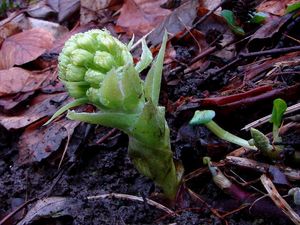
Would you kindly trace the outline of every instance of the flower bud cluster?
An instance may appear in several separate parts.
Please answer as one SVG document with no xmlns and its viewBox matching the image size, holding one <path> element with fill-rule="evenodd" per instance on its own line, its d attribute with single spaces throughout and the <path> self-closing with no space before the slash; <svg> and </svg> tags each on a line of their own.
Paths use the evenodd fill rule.
<svg viewBox="0 0 300 225">
<path fill-rule="evenodd" d="M 138 73 L 134 67 L 132 55 L 124 44 L 104 30 L 91 30 L 84 33 L 79 33 L 71 37 L 66 43 L 59 57 L 59 78 L 62 80 L 70 95 L 75 98 L 88 98 L 89 101 L 102 109 L 117 111 L 122 111 L 129 112 L 136 111 L 143 102 L 143 91 L 142 82 L 139 77 Z"/>
</svg>

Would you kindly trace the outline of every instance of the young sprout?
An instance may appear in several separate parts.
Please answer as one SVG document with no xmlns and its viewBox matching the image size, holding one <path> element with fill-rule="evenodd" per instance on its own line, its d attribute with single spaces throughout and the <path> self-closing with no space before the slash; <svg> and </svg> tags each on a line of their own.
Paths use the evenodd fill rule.
<svg viewBox="0 0 300 225">
<path fill-rule="evenodd" d="M 248 141 L 237 136 L 227 131 L 222 128 L 216 123 L 212 120 L 215 116 L 215 112 L 212 110 L 202 110 L 204 111 L 197 110 L 189 123 L 191 125 L 204 125 L 213 133 L 218 137 L 229 142 L 236 144 L 240 146 L 254 150 L 258 150 L 255 146 L 251 146 L 248 142 Z"/>
<path fill-rule="evenodd" d="M 218 167 L 212 165 L 210 157 L 203 157 L 203 164 L 208 166 L 210 172 L 212 176 L 212 178 L 214 182 L 220 189 L 225 190 L 229 189 L 232 185 L 232 182 L 220 171 Z"/>
<path fill-rule="evenodd" d="M 177 172 L 173 160 L 170 142 L 169 129 L 165 119 L 165 108 L 158 105 L 163 64 L 164 55 L 166 47 L 167 37 L 167 33 L 165 32 L 160 50 L 149 71 L 145 81 L 140 79 L 139 73 L 151 64 L 153 59 L 152 54 L 146 44 L 145 40 L 142 41 L 142 49 L 143 51 L 140 62 L 134 65 L 133 58 L 127 46 L 112 36 L 106 30 L 92 30 L 87 32 L 74 35 L 66 43 L 59 57 L 59 77 L 64 84 L 70 95 L 76 99 L 72 102 L 58 110 L 48 122 L 72 107 L 78 106 L 86 103 L 94 105 L 99 111 L 95 113 L 77 113 L 73 111 L 69 111 L 67 115 L 69 119 L 81 121 L 120 129 L 129 136 L 129 141 L 128 152 L 131 159 L 137 169 L 146 176 L 154 180 L 157 185 L 162 188 L 165 194 L 169 199 L 174 200 L 176 196 L 180 181 L 180 173 L 177 177 Z"/>
<path fill-rule="evenodd" d="M 256 147 L 266 156 L 272 159 L 280 159 L 281 157 L 281 153 L 283 149 L 283 146 L 279 145 L 271 145 L 270 141 L 269 140 L 263 133 L 256 129 L 252 128 L 251 128 L 250 132 L 253 139 L 254 140 L 251 140 Z M 279 98 L 274 100 L 273 105 L 272 113 L 270 121 L 273 125 L 272 133 L 273 137 L 273 143 L 280 142 L 282 142 L 282 138 L 279 135 L 279 129 L 281 125 L 282 121 L 282 117 L 287 108 L 287 105 L 285 101 Z"/>
<path fill-rule="evenodd" d="M 250 128 L 252 139 L 248 141 L 232 134 L 218 126 L 213 120 L 215 116 L 215 112 L 212 110 L 205 110 L 201 111 L 197 110 L 194 115 L 190 122 L 191 125 L 204 125 L 213 133 L 217 136 L 222 139 L 238 145 L 244 147 L 255 150 L 259 150 L 266 156 L 272 159 L 281 159 L 281 154 L 283 147 L 279 145 L 272 145 L 269 140 L 268 137 L 258 130 L 254 128 Z M 282 117 L 284 113 L 287 108 L 285 101 L 281 99 L 275 99 L 273 103 L 273 107 L 272 114 L 270 121 L 273 125 L 273 141 L 274 143 L 283 141 L 279 135 L 279 129 L 281 125 L 282 121 Z M 297 158 L 295 154 L 295 158 Z"/>
<path fill-rule="evenodd" d="M 287 108 L 287 106 L 286 102 L 282 99 L 279 98 L 274 100 L 273 105 L 272 113 L 270 121 L 273 125 L 273 131 L 272 129 L 273 138 L 273 142 L 281 142 L 282 140 L 280 136 L 279 135 L 279 129 L 281 125 L 283 115 Z"/>
</svg>

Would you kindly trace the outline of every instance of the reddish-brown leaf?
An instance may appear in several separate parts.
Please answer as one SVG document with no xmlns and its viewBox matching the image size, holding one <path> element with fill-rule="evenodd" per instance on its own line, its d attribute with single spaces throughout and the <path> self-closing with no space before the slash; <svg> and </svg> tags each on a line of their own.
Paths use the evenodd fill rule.
<svg viewBox="0 0 300 225">
<path fill-rule="evenodd" d="M 159 24 L 160 24 L 165 17 L 170 14 L 170 11 L 162 8 L 159 6 L 165 2 L 165 0 L 159 0 L 155 1 L 147 0 L 126 0 L 121 9 L 121 13 L 117 21 L 117 25 L 124 27 L 131 31 L 135 33 L 144 34 L 148 33 L 150 31 Z"/>
<path fill-rule="evenodd" d="M 8 130 L 13 129 L 19 129 L 29 125 L 46 116 L 50 116 L 54 114 L 58 109 L 61 105 L 62 102 L 66 103 L 65 102 L 67 95 L 66 93 L 61 93 L 57 94 L 53 94 L 51 95 L 47 94 L 43 94 L 39 95 L 33 99 L 28 103 L 28 109 L 24 111 L 19 111 L 15 114 L 11 115 L 0 114 L 0 124 Z"/>
<path fill-rule="evenodd" d="M 20 165 L 22 165 L 34 162 L 40 162 L 41 160 L 46 158 L 59 149 L 61 144 L 64 139 L 73 134 L 74 130 L 79 124 L 81 122 L 64 119 L 57 122 L 54 122 L 47 126 L 41 126 L 47 121 L 40 121 L 29 126 L 24 132 L 21 136 L 18 144 L 19 150 L 19 157 L 18 161 Z"/>
<path fill-rule="evenodd" d="M 25 63 L 29 62 L 35 59 L 45 52 L 46 50 L 51 48 L 53 43 L 53 37 L 51 33 L 43 29 L 34 28 L 9 37 L 3 42 L 0 52 L 0 69 L 6 69 L 10 68 L 14 65 L 21 65 Z"/>
<path fill-rule="evenodd" d="M 47 74 L 34 74 L 29 71 L 16 67 L 14 67 L 7 70 L 0 70 L 0 96 L 10 95 L 22 92 L 29 92 L 38 89 L 41 85 L 46 79 L 47 78 Z"/>
<path fill-rule="evenodd" d="M 19 103 L 24 101 L 34 94 L 34 91 L 30 91 L 32 92 L 20 93 L 16 94 L 12 96 L 5 96 L 0 98 L 0 103 L 1 109 L 9 110 L 17 106 Z"/>
<path fill-rule="evenodd" d="M 80 0 L 60 0 L 58 4 L 59 8 L 59 12 L 58 16 L 59 22 L 61 22 L 73 15 L 76 11 L 79 11 L 80 5 Z"/>
</svg>

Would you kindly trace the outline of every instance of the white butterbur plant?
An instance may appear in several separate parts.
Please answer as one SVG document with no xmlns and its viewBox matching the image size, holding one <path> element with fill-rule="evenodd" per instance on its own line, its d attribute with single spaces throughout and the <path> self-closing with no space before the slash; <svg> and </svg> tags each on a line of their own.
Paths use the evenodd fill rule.
<svg viewBox="0 0 300 225">
<path fill-rule="evenodd" d="M 165 33 L 161 47 L 156 59 L 153 60 L 152 54 L 143 38 L 142 45 L 143 51 L 140 62 L 134 65 L 133 58 L 127 46 L 104 30 L 92 30 L 87 32 L 74 35 L 67 41 L 59 57 L 59 78 L 64 84 L 69 93 L 75 100 L 59 109 L 47 123 L 72 107 L 88 103 L 96 106 L 99 112 L 91 113 L 77 113 L 74 111 L 68 111 L 67 117 L 70 119 L 117 128 L 129 135 L 129 143 L 128 150 L 130 158 L 136 167 L 141 173 L 150 178 L 161 188 L 169 199 L 175 199 L 180 181 L 179 176 L 176 171 L 172 156 L 169 133 L 169 129 L 165 119 L 165 108 L 158 105 L 163 64 L 164 54 L 166 47 L 167 37 L 167 33 Z M 139 73 L 147 67 L 152 61 L 152 65 L 148 73 L 145 81 L 141 80 Z"/>
</svg>

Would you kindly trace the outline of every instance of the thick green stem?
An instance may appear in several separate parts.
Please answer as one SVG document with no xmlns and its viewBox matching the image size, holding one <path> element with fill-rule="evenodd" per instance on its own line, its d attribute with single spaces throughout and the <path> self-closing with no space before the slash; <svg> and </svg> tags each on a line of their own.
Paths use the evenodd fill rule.
<svg viewBox="0 0 300 225">
<path fill-rule="evenodd" d="M 244 147 L 255 150 L 257 150 L 257 148 L 253 146 L 250 146 L 247 140 L 241 138 L 230 133 L 222 128 L 212 120 L 206 123 L 205 124 L 206 127 L 217 136 L 222 139 L 227 141 L 238 145 Z"/>
<path fill-rule="evenodd" d="M 133 163 L 140 173 L 146 176 L 155 181 L 155 182 L 163 191 L 166 197 L 172 200 L 176 199 L 176 196 L 179 184 L 179 180 L 178 180 L 175 166 L 173 161 L 172 154 L 171 150 L 169 145 L 165 145 L 158 148 L 154 148 L 150 145 L 147 145 L 140 141 L 134 138 L 130 137 L 129 142 L 128 152 L 131 159 Z"/>
<path fill-rule="evenodd" d="M 69 111 L 67 117 L 73 120 L 77 120 L 94 124 L 100 124 L 105 126 L 118 128 L 128 134 L 129 138 L 129 149 L 128 147 L 129 156 L 140 173 L 154 180 L 155 183 L 163 190 L 165 194 L 170 200 L 174 200 L 176 196 L 180 181 L 181 180 L 177 176 L 175 165 L 173 161 L 171 148 L 170 144 L 169 129 L 165 119 L 164 107 L 155 107 L 152 102 L 147 102 L 144 107 L 143 111 L 139 114 L 114 113 L 112 112 L 84 113 L 76 113 L 73 111 Z"/>
<path fill-rule="evenodd" d="M 129 155 L 137 169 L 146 176 L 154 180 L 157 185 L 162 188 L 165 194 L 169 199 L 174 200 L 177 192 L 180 180 L 177 176 L 175 165 L 173 161 L 170 142 L 169 129 L 165 119 L 165 111 L 164 107 L 155 107 L 152 102 L 147 102 L 144 108 L 136 122 L 131 129 L 129 136 Z"/>
</svg>

